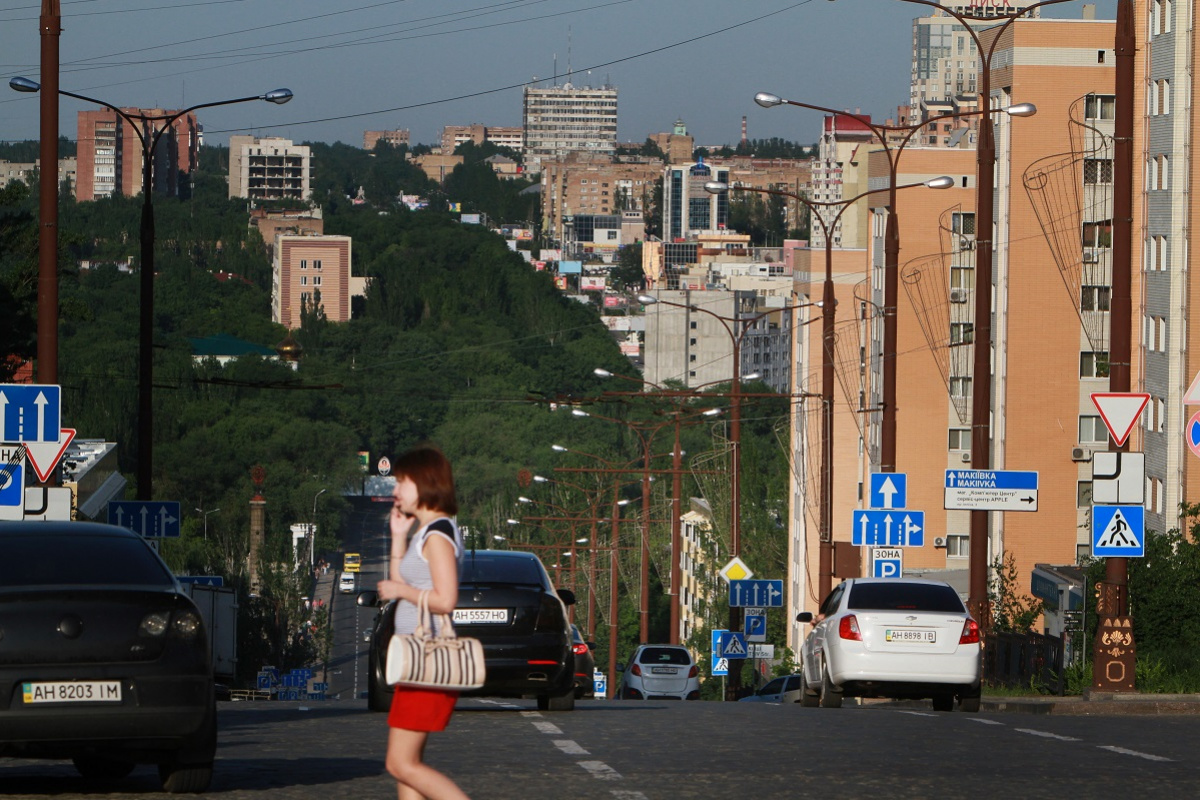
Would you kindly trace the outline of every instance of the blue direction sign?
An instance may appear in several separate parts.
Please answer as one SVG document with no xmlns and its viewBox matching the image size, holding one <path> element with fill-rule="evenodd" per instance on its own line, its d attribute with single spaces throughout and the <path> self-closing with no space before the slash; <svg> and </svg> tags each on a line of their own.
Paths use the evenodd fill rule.
<svg viewBox="0 0 1200 800">
<path fill-rule="evenodd" d="M 923 546 L 925 525 L 925 511 L 899 510 L 854 510 L 852 516 L 852 543 L 857 546 L 865 546 L 916 547 Z"/>
<path fill-rule="evenodd" d="M 218 575 L 213 576 L 175 576 L 180 583 L 186 583 L 200 585 L 219 587 L 223 587 L 223 577 Z"/>
<path fill-rule="evenodd" d="M 870 478 L 870 489 L 869 506 L 873 509 L 904 509 L 907 505 L 907 473 L 871 473 Z"/>
<path fill-rule="evenodd" d="M 108 523 L 127 528 L 147 538 L 180 537 L 180 503 L 176 501 L 110 501 L 108 508 Z"/>
<path fill-rule="evenodd" d="M 783 579 L 769 580 L 752 579 L 730 581 L 730 607 L 783 607 Z"/>
<path fill-rule="evenodd" d="M 24 509 L 24 467 L 22 463 L 0 462 L 0 506 Z"/>
<path fill-rule="evenodd" d="M 54 385 L 1 384 L 0 389 L 0 442 L 24 443 L 31 442 L 56 442 L 60 441 L 61 425 L 60 386 Z"/>
<path fill-rule="evenodd" d="M 728 675 L 728 665 L 727 660 L 720 655 L 721 641 L 722 635 L 729 631 L 721 629 L 713 629 L 711 632 L 711 675 L 716 676 L 723 676 Z"/>
<path fill-rule="evenodd" d="M 746 659 L 748 651 L 745 636 L 742 632 L 734 631 L 724 631 L 721 635 L 719 645 L 720 649 L 719 652 L 720 656 L 725 659 Z"/>
<path fill-rule="evenodd" d="M 1145 541 L 1144 507 L 1140 505 L 1093 505 L 1092 510 L 1093 527 L 1092 536 L 1092 554 L 1097 557 L 1143 557 Z"/>
<path fill-rule="evenodd" d="M 1038 471 L 952 469 L 945 472 L 945 509 L 953 510 L 1037 511 L 1038 499 Z"/>
</svg>

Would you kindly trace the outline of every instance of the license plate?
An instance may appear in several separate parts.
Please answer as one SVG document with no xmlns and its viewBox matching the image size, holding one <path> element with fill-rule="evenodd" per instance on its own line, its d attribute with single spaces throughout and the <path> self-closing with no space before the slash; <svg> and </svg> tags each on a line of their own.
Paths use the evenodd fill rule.
<svg viewBox="0 0 1200 800">
<path fill-rule="evenodd" d="M 22 684 L 23 700 L 24 704 L 97 702 L 121 702 L 122 698 L 121 685 L 120 681 L 72 681 L 68 682 L 27 682 Z"/>
<path fill-rule="evenodd" d="M 458 624 L 501 624 L 509 622 L 509 613 L 507 608 L 499 609 L 455 609 L 453 615 L 453 623 Z"/>
<path fill-rule="evenodd" d="M 651 674 L 666 674 L 673 675 L 677 673 L 677 668 L 671 667 L 651 667 Z"/>
<path fill-rule="evenodd" d="M 936 631 L 924 629 L 885 629 L 885 640 L 889 642 L 901 642 L 934 643 L 936 640 Z"/>
</svg>

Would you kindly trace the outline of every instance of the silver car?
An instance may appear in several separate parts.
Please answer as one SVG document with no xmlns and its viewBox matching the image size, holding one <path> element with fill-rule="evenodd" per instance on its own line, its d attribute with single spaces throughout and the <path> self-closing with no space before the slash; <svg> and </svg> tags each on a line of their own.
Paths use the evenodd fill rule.
<svg viewBox="0 0 1200 800">
<path fill-rule="evenodd" d="M 800 702 L 803 691 L 803 676 L 798 673 L 774 678 L 751 695 L 741 698 L 738 702 L 793 703 Z"/>
<path fill-rule="evenodd" d="M 617 697 L 621 699 L 665 699 L 694 700 L 699 699 L 699 687 L 698 668 L 690 652 L 685 646 L 665 644 L 644 644 L 637 648 L 624 669 Z"/>
<path fill-rule="evenodd" d="M 952 711 L 956 700 L 962 711 L 979 711 L 980 702 L 981 650 L 979 626 L 967 611 L 958 593 L 948 584 L 931 580 L 858 578 L 846 580 L 829 592 L 815 617 L 810 611 L 798 614 L 797 621 L 815 624 L 801 648 L 806 687 L 802 705 L 839 708 L 844 696 L 898 698 L 932 698 L 934 710 Z"/>
</svg>

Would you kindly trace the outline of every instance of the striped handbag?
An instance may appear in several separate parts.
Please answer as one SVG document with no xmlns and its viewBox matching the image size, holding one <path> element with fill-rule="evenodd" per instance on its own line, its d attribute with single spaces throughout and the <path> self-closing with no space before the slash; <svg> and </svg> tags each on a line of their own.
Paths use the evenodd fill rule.
<svg viewBox="0 0 1200 800">
<path fill-rule="evenodd" d="M 433 635 L 432 615 L 428 607 L 428 591 L 422 591 L 419 598 L 419 623 L 413 634 L 393 634 L 387 652 L 385 676 L 387 684 L 451 690 L 468 690 L 482 688 L 485 678 L 485 662 L 482 644 L 478 639 L 456 636 L 450 615 L 438 614 L 439 634 Z"/>
</svg>

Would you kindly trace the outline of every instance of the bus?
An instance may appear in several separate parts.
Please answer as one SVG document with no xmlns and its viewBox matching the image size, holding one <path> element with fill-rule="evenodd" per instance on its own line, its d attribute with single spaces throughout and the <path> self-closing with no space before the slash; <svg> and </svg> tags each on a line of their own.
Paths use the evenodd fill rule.
<svg viewBox="0 0 1200 800">
<path fill-rule="evenodd" d="M 353 573 L 359 573 L 361 568 L 361 555 L 357 553 L 346 553 L 344 556 L 343 567 L 343 571 Z"/>
</svg>

